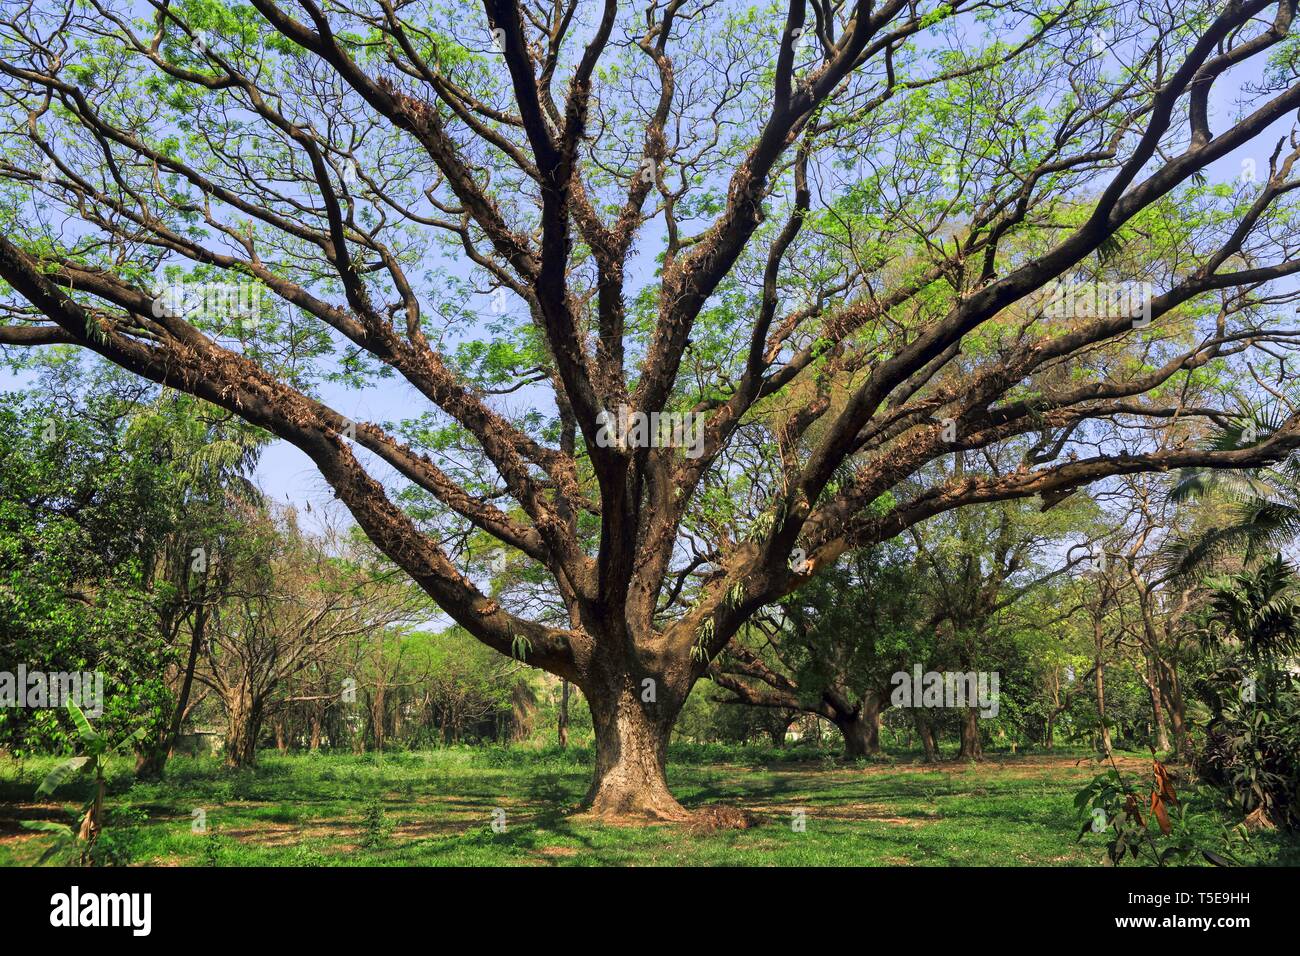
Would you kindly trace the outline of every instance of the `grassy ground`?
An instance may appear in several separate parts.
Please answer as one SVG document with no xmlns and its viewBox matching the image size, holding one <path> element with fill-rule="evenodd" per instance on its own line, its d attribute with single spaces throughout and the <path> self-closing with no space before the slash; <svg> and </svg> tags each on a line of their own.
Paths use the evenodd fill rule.
<svg viewBox="0 0 1300 956">
<path fill-rule="evenodd" d="M 111 777 L 111 845 L 120 862 L 156 865 L 284 866 L 309 865 L 1096 865 L 1104 857 L 1104 837 L 1090 834 L 1076 843 L 1081 823 L 1073 804 L 1074 795 L 1099 769 L 1084 754 L 991 755 L 984 763 L 926 766 L 908 757 L 846 766 L 826 756 L 742 748 L 675 747 L 669 780 L 682 803 L 694 810 L 714 804 L 748 810 L 758 823 L 749 829 L 705 832 L 681 827 L 610 827 L 568 816 L 588 785 L 590 753 L 488 748 L 356 756 L 263 754 L 258 768 L 228 772 L 212 759 L 176 758 L 163 783 L 135 783 L 124 761 Z M 37 859 L 50 838 L 19 828 L 20 819 L 61 819 L 60 803 L 34 802 L 32 794 L 53 760 L 33 760 L 24 765 L 0 760 L 0 865 L 29 865 Z M 1300 864 L 1300 847 L 1270 832 L 1255 837 L 1250 857 L 1260 863 Z M 1134 754 L 1119 761 L 1138 778 L 1150 765 Z M 74 810 L 79 793 L 73 785 L 59 791 L 65 809 Z M 206 814 L 207 834 L 191 832 L 196 809 Z M 493 813 L 504 810 L 505 832 L 493 831 Z M 792 827 L 795 810 L 804 810 L 805 831 Z"/>
</svg>

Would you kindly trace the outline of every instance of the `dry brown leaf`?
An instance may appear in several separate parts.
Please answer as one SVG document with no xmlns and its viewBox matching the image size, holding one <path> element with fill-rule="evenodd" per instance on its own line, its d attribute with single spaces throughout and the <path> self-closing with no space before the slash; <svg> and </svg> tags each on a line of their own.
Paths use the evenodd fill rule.
<svg viewBox="0 0 1300 956">
<path fill-rule="evenodd" d="M 1168 814 L 1165 808 L 1164 801 L 1159 792 L 1152 791 L 1150 802 L 1150 808 L 1157 821 L 1162 834 L 1168 835 L 1172 829 Z"/>
<path fill-rule="evenodd" d="M 1166 803 L 1177 803 L 1178 799 L 1172 784 L 1170 776 L 1166 768 L 1157 760 L 1153 760 L 1153 767 L 1157 788 L 1157 792 Z"/>
</svg>

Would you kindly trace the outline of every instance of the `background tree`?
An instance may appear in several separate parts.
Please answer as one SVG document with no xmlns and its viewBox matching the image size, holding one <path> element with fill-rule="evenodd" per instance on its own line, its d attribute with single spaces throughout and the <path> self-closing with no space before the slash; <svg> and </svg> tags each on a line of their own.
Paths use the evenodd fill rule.
<svg viewBox="0 0 1300 956">
<path fill-rule="evenodd" d="M 1279 555 L 1252 570 L 1208 580 L 1209 601 L 1202 615 L 1200 635 L 1212 661 L 1201 691 L 1211 710 L 1202 750 L 1195 757 L 1200 775 L 1226 792 L 1249 824 L 1300 829 L 1300 680 L 1300 581 L 1294 568 Z"/>
<path fill-rule="evenodd" d="M 507 677 L 517 669 L 517 664 L 494 655 L 463 632 L 454 628 L 440 636 L 429 648 L 434 660 L 426 705 L 445 742 L 454 744 L 464 741 L 480 722 L 510 707 L 510 691 L 513 684 Z"/>
<path fill-rule="evenodd" d="M 0 660 L 11 675 L 21 663 L 32 673 L 98 672 L 102 677 L 105 710 L 96 720 L 109 734 L 124 734 L 147 722 L 158 728 L 164 724 L 169 690 L 163 676 L 173 648 L 154 625 L 149 581 L 152 564 L 170 526 L 172 482 L 166 459 L 134 454 L 130 434 L 131 416 L 141 385 L 111 373 L 84 378 L 78 368 L 60 362 L 41 379 L 41 389 L 0 395 Z M 71 728 L 59 719 L 59 709 L 0 708 L 0 740 L 16 753 L 69 745 Z"/>
<path fill-rule="evenodd" d="M 148 581 L 158 628 L 168 646 L 184 652 L 166 677 L 173 694 L 164 733 L 145 736 L 139 748 L 138 776 L 160 777 L 192 706 L 195 669 L 206 640 L 206 626 L 214 607 L 220 604 L 233 584 L 225 564 L 208 558 L 235 549 L 232 539 L 244 529 L 237 516 L 242 508 L 260 503 L 260 493 L 249 479 L 265 437 L 232 417 L 183 395 L 162 394 L 138 410 L 132 422 L 130 454 L 166 461 L 170 482 L 168 532 L 158 547 Z"/>
<path fill-rule="evenodd" d="M 234 552 L 213 556 L 213 561 L 231 563 L 232 588 L 226 601 L 214 608 L 206 629 L 207 642 L 196 679 L 218 696 L 226 718 L 225 754 L 228 765 L 243 766 L 254 762 L 262 724 L 271 713 L 292 700 L 283 693 L 287 683 L 327 655 L 341 643 L 362 635 L 377 642 L 382 631 L 409 622 L 418 607 L 405 580 L 396 580 L 386 563 L 331 553 L 327 542 L 307 535 L 298 528 L 291 513 L 270 514 L 250 509 L 244 519 Z"/>
<path fill-rule="evenodd" d="M 1074 562 L 1068 554 L 1054 562 L 1049 557 L 1052 550 L 1058 550 L 1066 529 L 1086 528 L 1092 512 L 1086 497 L 1042 514 L 1026 502 L 1014 501 L 960 509 L 911 528 L 908 533 L 914 542 L 930 628 L 937 635 L 924 670 L 961 672 L 999 671 L 1011 655 L 1010 638 L 1017 624 L 1015 607 L 1028 593 L 1072 569 Z M 967 705 L 961 713 L 959 759 L 980 759 L 982 755 L 979 708 Z M 960 473 L 966 468 L 963 454 L 954 455 L 953 469 Z"/>
<path fill-rule="evenodd" d="M 880 715 L 889 705 L 892 674 L 901 670 L 910 673 L 911 661 L 919 659 L 924 605 L 912 554 L 897 545 L 881 545 L 840 558 L 836 568 L 779 604 L 778 616 L 753 618 L 709 669 L 709 679 L 732 693 L 723 700 L 791 712 L 803 712 L 827 719 L 842 732 L 846 760 L 880 753 Z"/>
</svg>

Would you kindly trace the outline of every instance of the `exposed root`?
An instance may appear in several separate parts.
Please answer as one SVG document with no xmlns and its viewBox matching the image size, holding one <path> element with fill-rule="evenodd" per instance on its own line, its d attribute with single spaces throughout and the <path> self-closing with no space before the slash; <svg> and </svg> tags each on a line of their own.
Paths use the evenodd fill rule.
<svg viewBox="0 0 1300 956">
<path fill-rule="evenodd" d="M 589 808 L 569 818 L 581 822 L 594 822 L 606 825 L 627 827 L 657 825 L 673 825 L 682 826 L 694 835 L 722 830 L 744 830 L 758 825 L 761 818 L 748 811 L 728 806 L 709 806 L 693 812 L 676 805 L 673 809 L 665 806 L 644 807 L 634 810 L 605 808 L 601 810 Z"/>
<path fill-rule="evenodd" d="M 680 824 L 689 822 L 692 818 L 692 813 L 670 798 L 657 800 L 629 799 L 614 801 L 599 798 L 574 817 L 579 820 L 597 822 L 608 825 L 621 826 L 633 826 L 663 824 Z"/>
<path fill-rule="evenodd" d="M 687 827 L 692 833 L 706 833 L 722 830 L 746 830 L 758 824 L 759 820 L 755 815 L 745 810 L 727 806 L 709 806 L 693 813 Z"/>
</svg>

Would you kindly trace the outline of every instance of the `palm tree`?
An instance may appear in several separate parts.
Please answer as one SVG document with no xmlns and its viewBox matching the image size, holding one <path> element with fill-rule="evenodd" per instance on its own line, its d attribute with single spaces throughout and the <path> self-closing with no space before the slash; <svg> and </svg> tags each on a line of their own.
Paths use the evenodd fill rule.
<svg viewBox="0 0 1300 956">
<path fill-rule="evenodd" d="M 1189 535 L 1171 536 L 1163 548 L 1166 566 L 1174 577 L 1187 579 L 1204 572 L 1230 554 L 1241 556 L 1243 567 L 1250 567 L 1282 550 L 1300 534 L 1300 455 L 1293 454 L 1274 465 L 1248 470 L 1224 470 L 1190 469 L 1181 471 L 1169 495 L 1174 502 L 1214 500 L 1225 505 L 1227 517 Z M 1207 441 L 1207 446 L 1221 452 L 1249 448 L 1281 425 L 1284 415 L 1275 404 L 1270 407 L 1245 406 L 1237 419 L 1228 421 Z"/>
<path fill-rule="evenodd" d="M 1300 828 L 1300 732 L 1300 697 L 1294 691 L 1295 681 L 1285 670 L 1286 656 L 1300 653 L 1300 583 L 1295 568 L 1278 555 L 1252 570 L 1206 579 L 1211 594 L 1201 635 L 1203 645 L 1225 651 L 1210 681 L 1208 699 L 1214 715 L 1205 727 L 1205 743 L 1197 762 L 1201 776 L 1229 793 L 1248 819 L 1262 817 L 1281 827 Z M 1234 639 L 1241 646 L 1238 654 L 1223 644 Z"/>
<path fill-rule="evenodd" d="M 1295 568 L 1279 554 L 1267 560 L 1258 568 L 1231 575 L 1208 577 L 1205 582 L 1210 594 L 1202 636 L 1205 644 L 1217 644 L 1224 638 L 1236 639 L 1250 659 L 1272 662 L 1281 657 L 1300 652 L 1300 581 Z"/>
</svg>

